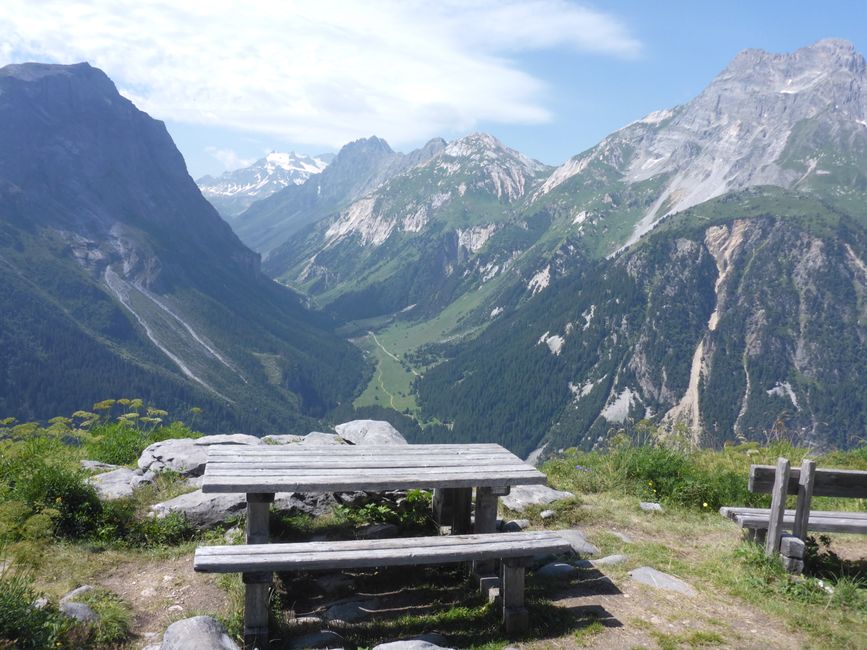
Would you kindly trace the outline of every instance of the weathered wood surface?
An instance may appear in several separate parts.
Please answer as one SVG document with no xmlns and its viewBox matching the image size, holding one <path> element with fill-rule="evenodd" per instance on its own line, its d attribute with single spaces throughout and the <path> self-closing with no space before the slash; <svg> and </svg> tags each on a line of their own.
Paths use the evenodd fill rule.
<svg viewBox="0 0 867 650">
<path fill-rule="evenodd" d="M 812 496 L 822 496 L 856 498 L 867 498 L 867 471 L 816 468 L 813 491 Z M 764 465 L 752 465 L 750 469 L 749 490 L 755 493 L 770 493 L 773 486 L 776 467 Z M 800 469 L 791 469 L 786 492 L 793 495 L 798 493 L 800 481 Z"/>
<path fill-rule="evenodd" d="M 244 492 L 251 493 L 298 492 L 379 491 L 416 488 L 460 488 L 487 487 L 502 491 L 513 485 L 546 484 L 546 478 L 542 473 L 497 444 L 442 445 L 389 445 L 367 446 L 339 445 L 323 447 L 291 445 L 244 447 L 214 445 L 210 449 L 202 487 L 203 492 Z"/>
<path fill-rule="evenodd" d="M 816 465 L 814 460 L 805 459 L 802 463 L 800 471 L 795 516 L 793 526 L 793 535 L 803 541 L 806 540 L 806 536 L 813 492 L 815 484 L 815 477 Z"/>
<path fill-rule="evenodd" d="M 769 516 L 768 532 L 765 547 L 765 554 L 770 557 L 775 556 L 779 551 L 780 541 L 787 494 L 787 488 L 790 472 L 790 464 L 788 459 L 779 458 L 775 474 L 775 480 L 771 491 L 772 501 Z"/>
<path fill-rule="evenodd" d="M 271 580 L 271 573 L 247 573 L 242 577 L 245 584 L 244 632 L 245 643 L 249 648 L 267 644 L 268 634 L 269 591 Z M 274 494 L 248 494 L 246 508 L 246 544 L 267 544 L 269 540 L 269 507 L 274 498 Z"/>
<path fill-rule="evenodd" d="M 849 512 L 811 511 L 808 516 L 807 531 L 828 532 L 867 533 L 867 512 Z M 755 529 L 765 529 L 769 528 L 770 509 L 724 507 L 720 509 L 721 514 L 735 521 L 744 528 Z M 795 510 L 788 509 L 784 513 L 781 530 L 792 530 L 795 522 Z"/>
<path fill-rule="evenodd" d="M 477 560 L 510 558 L 571 551 L 571 544 L 553 532 L 521 532 L 389 539 L 385 540 L 357 540 L 347 541 L 200 547 L 195 551 L 194 570 L 205 572 L 242 573 L 395 566 L 465 562 Z"/>
</svg>

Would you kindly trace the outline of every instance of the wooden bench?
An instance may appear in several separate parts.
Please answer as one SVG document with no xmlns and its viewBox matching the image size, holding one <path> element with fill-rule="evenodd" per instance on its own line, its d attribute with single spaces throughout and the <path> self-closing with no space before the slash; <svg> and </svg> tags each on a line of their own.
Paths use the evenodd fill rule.
<svg viewBox="0 0 867 650">
<path fill-rule="evenodd" d="M 765 545 L 766 553 L 770 556 L 780 552 L 781 534 L 787 530 L 803 542 L 808 530 L 823 532 L 867 533 L 867 512 L 825 511 L 811 511 L 812 496 L 823 496 L 849 498 L 867 498 L 867 471 L 817 468 L 813 460 L 804 460 L 800 469 L 791 469 L 787 459 L 779 458 L 777 466 L 752 465 L 750 469 L 749 490 L 754 493 L 772 494 L 772 504 L 770 509 L 730 507 L 721 508 L 720 513 L 735 521 L 750 532 L 752 538 Z M 786 497 L 790 494 L 797 495 L 796 509 L 785 510 Z"/>
<path fill-rule="evenodd" d="M 563 553 L 573 550 L 571 544 L 554 532 L 533 532 L 479 534 L 369 540 L 337 541 L 278 544 L 253 544 L 230 546 L 203 546 L 195 551 L 194 569 L 201 572 L 242 573 L 245 583 L 270 584 L 273 572 L 287 572 L 458 563 L 501 559 L 500 596 L 502 603 L 502 622 L 507 633 L 523 632 L 528 626 L 527 612 L 524 606 L 524 584 L 525 568 L 535 556 Z M 268 619 L 268 600 L 266 589 L 263 597 L 247 598 L 245 602 L 245 637 L 254 638 L 262 645 L 267 645 Z M 247 592 L 256 595 L 262 591 Z"/>
</svg>

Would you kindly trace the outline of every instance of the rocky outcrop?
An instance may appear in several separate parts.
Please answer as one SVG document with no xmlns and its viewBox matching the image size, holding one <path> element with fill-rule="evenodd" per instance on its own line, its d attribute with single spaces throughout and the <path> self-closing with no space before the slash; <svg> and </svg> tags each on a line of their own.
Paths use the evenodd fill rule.
<svg viewBox="0 0 867 650">
<path fill-rule="evenodd" d="M 535 505 L 544 505 L 565 499 L 574 497 L 572 493 L 565 491 L 556 490 L 547 486 L 540 485 L 512 486 L 510 493 L 501 499 L 502 504 L 508 509 L 519 512 L 523 512 L 528 506 Z"/>
<path fill-rule="evenodd" d="M 654 587 L 660 589 L 677 592 L 689 596 L 694 596 L 698 593 L 692 586 L 680 579 L 650 567 L 641 567 L 629 572 L 630 577 L 636 582 Z"/>
<path fill-rule="evenodd" d="M 155 477 L 154 471 L 133 470 L 126 468 L 119 468 L 111 471 L 89 477 L 87 481 L 96 491 L 99 497 L 104 500 L 114 500 L 131 497 L 135 489 L 142 485 L 152 484 Z"/>
<path fill-rule="evenodd" d="M 403 435 L 388 422 L 372 420 L 356 420 L 335 426 L 335 430 L 340 437 L 355 445 L 373 445 L 408 444 Z"/>
<path fill-rule="evenodd" d="M 208 616 L 197 616 L 172 623 L 166 630 L 160 650 L 240 650 L 238 645 L 229 636 L 224 626 L 214 619 Z"/>
<path fill-rule="evenodd" d="M 262 444 L 262 440 L 254 436 L 243 434 L 225 434 L 208 436 L 195 439 L 188 438 L 172 439 L 154 443 L 145 449 L 138 460 L 138 467 L 145 472 L 150 471 L 156 473 L 168 470 L 176 472 L 182 476 L 187 477 L 199 476 L 204 473 L 209 447 L 213 445 L 242 445 L 246 446 Z"/>
</svg>

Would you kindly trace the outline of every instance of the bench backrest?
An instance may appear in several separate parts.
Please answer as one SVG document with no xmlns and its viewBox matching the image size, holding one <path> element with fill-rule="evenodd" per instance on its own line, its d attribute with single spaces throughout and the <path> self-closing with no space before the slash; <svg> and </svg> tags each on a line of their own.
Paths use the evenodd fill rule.
<svg viewBox="0 0 867 650">
<path fill-rule="evenodd" d="M 816 468 L 815 473 L 815 480 L 812 495 L 819 496 L 858 498 L 867 498 L 867 471 Z M 752 465 L 750 469 L 749 490 L 754 493 L 771 493 L 774 483 L 776 467 L 768 465 Z M 791 468 L 789 476 L 789 480 L 786 492 L 791 495 L 798 494 L 798 488 L 800 476 L 800 468 Z"/>
</svg>

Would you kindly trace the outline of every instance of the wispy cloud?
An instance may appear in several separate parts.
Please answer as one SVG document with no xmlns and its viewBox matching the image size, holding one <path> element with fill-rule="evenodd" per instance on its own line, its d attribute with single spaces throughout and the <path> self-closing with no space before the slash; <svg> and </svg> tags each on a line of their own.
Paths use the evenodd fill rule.
<svg viewBox="0 0 867 650">
<path fill-rule="evenodd" d="M 227 171 L 231 171 L 252 165 L 255 161 L 254 159 L 243 157 L 234 150 L 229 148 L 222 148 L 213 146 L 209 146 L 204 149 L 206 153 L 221 163 Z"/>
<path fill-rule="evenodd" d="M 66 0 L 5 0 L 0 22 L 0 62 L 43 60 L 68 63 L 86 60 L 108 72 L 126 96 L 157 117 L 182 122 L 215 125 L 282 136 L 294 142 L 337 147 L 351 139 L 376 133 L 398 145 L 444 132 L 468 130 L 481 121 L 533 124 L 551 119 L 544 104 L 545 84 L 520 68 L 515 58 L 522 52 L 561 49 L 625 58 L 638 56 L 642 45 L 616 17 L 564 0 L 452 0 L 436 2 L 409 0 L 231 2 L 227 0 L 190 1 Z"/>
</svg>

